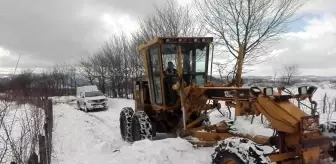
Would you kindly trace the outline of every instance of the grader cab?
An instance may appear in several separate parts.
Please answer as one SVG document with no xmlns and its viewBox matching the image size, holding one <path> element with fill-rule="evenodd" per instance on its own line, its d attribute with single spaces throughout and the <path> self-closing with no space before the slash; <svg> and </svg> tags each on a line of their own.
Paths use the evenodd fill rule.
<svg viewBox="0 0 336 164">
<path fill-rule="evenodd" d="M 123 108 L 120 114 L 120 130 L 122 138 L 126 141 L 131 142 L 155 137 L 157 133 L 170 133 L 186 139 L 191 143 L 198 146 L 216 146 L 215 151 L 212 155 L 213 163 L 258 163 L 320 163 L 324 160 L 328 160 L 335 150 L 331 143 L 331 138 L 324 136 L 318 127 L 319 123 L 319 116 L 310 116 L 288 100 L 292 99 L 303 100 L 308 98 L 312 104 L 313 108 L 316 108 L 316 102 L 311 99 L 317 88 L 313 86 L 307 87 L 305 86 L 298 88 L 299 94 L 282 95 L 283 88 L 279 88 L 277 93 L 271 88 L 261 88 L 255 87 L 245 88 L 240 85 L 234 85 L 235 78 L 232 83 L 221 85 L 216 85 L 210 81 L 210 77 L 208 73 L 212 68 L 209 62 L 210 58 L 212 63 L 213 55 L 212 37 L 159 37 L 139 47 L 140 54 L 144 66 L 145 76 L 137 80 L 134 85 L 134 91 L 135 109 L 128 107 Z M 235 116 L 252 115 L 264 115 L 274 129 L 274 136 L 253 135 L 240 132 L 231 128 L 232 122 L 223 121 L 219 123 L 211 125 L 208 114 L 213 111 L 221 108 L 220 101 L 224 101 L 226 106 L 235 109 Z M 274 152 L 265 154 L 260 147 L 267 145 L 275 148 Z"/>
</svg>

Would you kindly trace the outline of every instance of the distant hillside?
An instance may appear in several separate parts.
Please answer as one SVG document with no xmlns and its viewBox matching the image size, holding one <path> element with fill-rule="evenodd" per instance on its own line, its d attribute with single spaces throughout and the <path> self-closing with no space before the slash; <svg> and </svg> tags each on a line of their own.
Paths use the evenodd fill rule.
<svg viewBox="0 0 336 164">
<path fill-rule="evenodd" d="M 10 74 L 0 74 L 0 78 L 6 78 L 12 75 Z"/>
<path fill-rule="evenodd" d="M 301 76 L 293 77 L 292 80 L 294 80 L 296 82 L 322 82 L 326 81 L 335 82 L 336 84 L 336 76 L 318 76 L 313 75 L 309 76 Z M 245 76 L 244 78 L 243 76 L 244 82 L 245 84 L 262 83 L 268 83 L 272 82 L 273 77 L 271 76 Z M 88 85 L 90 84 L 87 79 L 79 75 L 78 74 L 75 80 L 77 85 L 77 86 Z M 4 81 L 9 80 L 9 78 L 13 75 L 11 74 L 0 74 L 0 81 Z M 215 83 L 225 83 L 226 79 L 224 80 L 223 80 L 218 77 L 214 76 L 212 76 L 212 81 Z"/>
</svg>

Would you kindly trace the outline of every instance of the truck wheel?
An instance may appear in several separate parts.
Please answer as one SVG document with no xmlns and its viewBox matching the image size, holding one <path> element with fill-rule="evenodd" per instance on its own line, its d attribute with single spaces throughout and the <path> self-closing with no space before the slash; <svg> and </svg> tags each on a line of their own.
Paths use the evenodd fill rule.
<svg viewBox="0 0 336 164">
<path fill-rule="evenodd" d="M 121 136 L 124 141 L 131 142 L 132 140 L 131 129 L 132 119 L 134 112 L 132 108 L 130 107 L 124 107 L 120 113 L 120 119 L 119 117 L 120 126 L 120 130 Z"/>
<path fill-rule="evenodd" d="M 136 111 L 138 112 L 134 113 L 132 120 L 132 138 L 133 142 L 136 141 L 147 139 L 152 139 L 152 125 L 150 119 L 147 114 L 143 111 Z"/>
<path fill-rule="evenodd" d="M 81 109 L 79 102 L 77 100 L 77 104 L 78 110 L 82 110 Z"/>
<path fill-rule="evenodd" d="M 221 164 L 226 163 L 245 164 L 252 163 L 265 164 L 269 164 L 271 163 L 270 159 L 263 154 L 263 150 L 257 146 L 254 142 L 245 138 L 235 137 L 230 137 L 221 142 L 215 147 L 214 152 L 212 155 L 212 164 Z"/>
<path fill-rule="evenodd" d="M 84 103 L 84 112 L 86 112 L 87 114 L 88 110 L 87 105 Z"/>
</svg>

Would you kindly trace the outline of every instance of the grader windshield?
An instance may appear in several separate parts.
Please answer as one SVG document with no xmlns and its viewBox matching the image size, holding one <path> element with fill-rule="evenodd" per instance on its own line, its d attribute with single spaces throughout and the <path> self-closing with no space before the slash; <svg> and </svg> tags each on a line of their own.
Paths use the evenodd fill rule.
<svg viewBox="0 0 336 164">
<path fill-rule="evenodd" d="M 147 60 L 147 73 L 149 82 L 151 102 L 157 105 L 171 106 L 176 104 L 178 99 L 178 94 L 171 87 L 178 81 L 178 68 L 179 50 L 181 50 L 182 60 L 182 76 L 187 85 L 194 83 L 203 86 L 207 80 L 207 77 L 210 46 L 214 38 L 210 37 L 187 37 L 165 38 L 161 37 L 150 41 L 146 44 L 139 47 L 143 58 Z"/>
<path fill-rule="evenodd" d="M 169 63 L 177 69 L 178 59 L 178 46 L 181 46 L 181 52 L 183 57 L 181 62 L 182 62 L 183 77 L 184 81 L 188 84 L 192 83 L 192 82 L 202 86 L 204 85 L 206 79 L 208 63 L 209 51 L 209 45 L 205 42 L 201 42 L 201 39 L 197 40 L 197 38 L 192 38 L 188 40 L 180 39 L 180 42 L 174 42 L 169 40 L 162 44 L 162 61 L 164 72 L 169 70 Z"/>
</svg>

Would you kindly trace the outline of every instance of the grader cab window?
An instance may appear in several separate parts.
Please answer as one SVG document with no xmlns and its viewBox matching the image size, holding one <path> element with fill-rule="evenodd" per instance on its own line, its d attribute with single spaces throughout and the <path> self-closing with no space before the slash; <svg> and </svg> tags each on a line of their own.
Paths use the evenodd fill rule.
<svg viewBox="0 0 336 164">
<path fill-rule="evenodd" d="M 164 69 L 168 68 L 168 63 L 171 62 L 176 66 L 177 64 L 177 46 L 174 44 L 163 44 L 162 49 L 163 49 L 162 53 L 163 51 L 162 57 L 163 63 L 163 67 Z"/>
<path fill-rule="evenodd" d="M 195 65 L 196 71 L 196 79 L 195 79 L 197 84 L 203 86 L 205 83 L 205 78 L 207 70 L 207 55 L 208 47 L 204 46 L 206 45 L 201 46 L 203 45 L 196 47 L 196 63 L 195 61 L 196 67 Z"/>
<path fill-rule="evenodd" d="M 167 73 L 172 71 L 166 71 L 172 69 L 171 66 L 174 65 L 173 70 L 177 71 L 178 57 L 178 46 L 181 46 L 181 52 L 183 56 L 182 65 L 183 75 L 183 79 L 189 86 L 191 83 L 195 83 L 201 86 L 204 86 L 207 69 L 207 64 L 209 48 L 207 43 L 182 43 L 178 44 L 174 43 L 166 43 L 162 45 L 162 61 L 164 74 L 163 83 L 167 105 L 174 105 L 177 101 L 179 96 L 178 96 L 177 92 L 173 91 L 172 86 L 174 84 L 178 81 L 178 76 L 176 71 L 175 74 Z"/>
<path fill-rule="evenodd" d="M 208 64 L 207 64 L 209 49 L 208 45 L 205 43 L 187 43 L 183 44 L 179 44 L 181 46 L 181 50 L 183 55 L 182 65 L 183 73 L 183 77 L 184 81 L 186 81 L 188 85 L 192 83 L 192 82 L 196 83 L 201 86 L 203 86 L 205 82 L 205 80 L 207 69 Z M 178 44 L 174 44 L 175 43 L 167 44 L 167 43 L 162 45 L 162 53 L 163 69 L 169 68 L 168 67 L 168 62 L 172 62 L 175 67 L 176 70 L 177 68 L 178 50 Z"/>
<path fill-rule="evenodd" d="M 166 104 L 169 105 L 175 105 L 178 99 L 178 95 L 174 90 L 173 92 L 172 85 L 175 84 L 177 81 L 177 67 L 176 69 L 177 63 L 178 54 L 177 51 L 177 45 L 173 44 L 163 44 L 162 47 L 162 60 L 163 64 L 164 72 L 165 77 L 163 78 L 163 82 L 165 90 Z"/>
<path fill-rule="evenodd" d="M 207 69 L 208 46 L 205 44 L 184 44 L 186 45 L 182 45 L 183 63 L 183 77 L 185 81 L 189 84 L 193 82 L 201 86 L 203 86 L 205 82 L 205 80 Z"/>
<path fill-rule="evenodd" d="M 161 71 L 159 61 L 159 47 L 157 46 L 153 46 L 149 48 L 149 64 L 151 69 L 150 70 L 150 79 L 153 90 L 152 91 L 152 95 L 154 95 L 156 104 L 162 104 L 163 102 L 161 83 L 161 79 L 160 74 Z"/>
</svg>

